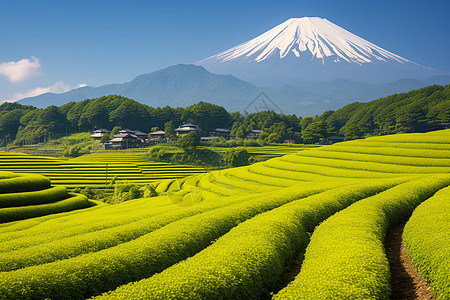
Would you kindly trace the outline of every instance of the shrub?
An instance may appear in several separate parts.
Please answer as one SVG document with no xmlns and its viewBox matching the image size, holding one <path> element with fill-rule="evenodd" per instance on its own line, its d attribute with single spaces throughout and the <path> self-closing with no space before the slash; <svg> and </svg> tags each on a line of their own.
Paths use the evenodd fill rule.
<svg viewBox="0 0 450 300">
<path fill-rule="evenodd" d="M 430 284 L 433 290 L 439 295 L 439 299 L 450 299 L 450 231 L 450 187 L 446 187 L 421 204 L 415 209 L 411 217 L 405 226 L 403 236 L 407 251 L 418 271 Z"/>
</svg>

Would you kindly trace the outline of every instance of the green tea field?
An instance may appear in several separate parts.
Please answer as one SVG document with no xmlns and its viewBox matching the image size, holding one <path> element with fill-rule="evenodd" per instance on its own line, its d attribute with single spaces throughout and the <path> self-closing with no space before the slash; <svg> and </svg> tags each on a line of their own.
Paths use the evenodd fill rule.
<svg viewBox="0 0 450 300">
<path fill-rule="evenodd" d="M 130 155 L 98 154 L 67 160 L 62 160 L 7 153 L 1 153 L 0 191 L 13 172 L 43 174 L 57 186 L 100 186 L 105 184 L 105 169 L 108 162 L 108 179 L 115 177 L 132 182 L 154 182 L 159 196 L 132 200 L 112 205 L 98 205 L 11 220 L 4 219 L 0 226 L 0 299 L 311 299 L 389 299 L 396 283 L 391 280 L 391 272 L 385 244 L 388 229 L 397 224 L 405 223 L 404 244 L 420 274 L 431 286 L 431 290 L 442 299 L 450 299 L 450 226 L 450 129 L 426 133 L 403 134 L 375 137 L 309 149 L 274 158 L 248 166 L 208 172 L 194 168 L 147 162 Z M 5 207 L 24 207 L 33 203 L 7 195 Z M 0 209 L 0 219 L 8 215 Z M 48 181 L 43 189 L 52 189 Z M 29 190 L 38 191 L 30 183 Z"/>
<path fill-rule="evenodd" d="M 26 173 L 35 173 L 43 175 L 49 178 L 53 185 L 64 186 L 68 188 L 83 187 L 92 187 L 94 188 L 103 187 L 115 177 L 118 181 L 137 184 L 141 185 L 165 179 L 181 178 L 186 176 L 206 172 L 201 168 L 157 162 L 150 162 L 145 158 L 144 154 L 120 152 L 109 152 L 84 155 L 80 157 L 66 160 L 51 157 L 31 156 L 26 154 L 5 152 L 0 152 L 0 171 L 8 171 Z"/>
</svg>

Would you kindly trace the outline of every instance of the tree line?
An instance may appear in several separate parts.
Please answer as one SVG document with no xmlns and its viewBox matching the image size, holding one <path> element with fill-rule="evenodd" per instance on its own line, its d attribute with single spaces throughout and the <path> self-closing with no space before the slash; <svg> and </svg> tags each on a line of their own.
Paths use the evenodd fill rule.
<svg viewBox="0 0 450 300">
<path fill-rule="evenodd" d="M 158 127 L 172 135 L 176 127 L 188 122 L 198 125 L 206 135 L 216 128 L 229 128 L 237 138 L 243 138 L 246 132 L 254 129 L 263 130 L 259 138 L 270 143 L 278 143 L 289 139 L 298 142 L 314 143 L 331 136 L 343 133 L 346 139 L 351 139 L 374 135 L 415 132 L 422 132 L 450 128 L 450 85 L 444 86 L 435 85 L 406 93 L 397 94 L 366 103 L 355 102 L 335 111 L 327 111 L 321 115 L 315 116 L 298 117 L 294 114 L 290 115 L 280 114 L 273 111 L 265 111 L 248 114 L 234 113 L 227 112 L 223 106 L 202 102 L 183 108 L 162 107 L 154 108 L 121 96 L 114 95 L 68 103 L 61 106 L 50 106 L 44 109 L 17 103 L 3 103 L 0 107 L 0 145 L 9 143 L 20 144 L 31 144 L 48 141 L 71 133 L 91 131 L 101 128 L 111 129 L 116 126 L 148 132 Z"/>
</svg>

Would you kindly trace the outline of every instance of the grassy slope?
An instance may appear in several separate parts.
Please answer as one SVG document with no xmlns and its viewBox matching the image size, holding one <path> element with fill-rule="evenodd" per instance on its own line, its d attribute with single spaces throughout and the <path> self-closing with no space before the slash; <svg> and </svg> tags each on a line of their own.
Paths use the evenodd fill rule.
<svg viewBox="0 0 450 300">
<path fill-rule="evenodd" d="M 122 204 L 51 216 L 40 221 L 32 219 L 0 226 L 0 239 L 2 243 L 8 241 L 8 249 L 4 252 L 20 266 L 21 260 L 19 253 L 26 253 L 37 247 L 51 249 L 64 257 L 68 239 L 81 240 L 89 233 L 104 236 L 110 241 L 114 235 L 117 242 L 95 249 L 95 244 L 87 250 L 74 252 L 62 260 L 59 256 L 42 260 L 38 255 L 17 270 L 0 273 L 0 283 L 8 283 L 7 287 L 2 285 L 0 297 L 13 298 L 19 295 L 26 297 L 51 297 L 56 294 L 72 298 L 87 297 L 111 290 L 120 285 L 148 277 L 165 269 L 170 272 L 171 267 L 186 258 L 209 249 L 208 245 L 219 238 L 230 239 L 227 232 L 241 223 L 252 222 L 254 212 L 270 211 L 276 207 L 284 207 L 284 203 L 270 204 L 284 194 L 288 203 L 302 198 L 287 195 L 314 193 L 338 187 L 353 187 L 356 183 L 365 184 L 378 180 L 410 181 L 426 175 L 450 173 L 450 130 L 437 132 L 380 137 L 343 143 L 299 152 L 246 167 L 211 172 L 180 180 L 172 180 L 160 186 L 162 192 L 167 191 L 167 196 L 134 200 Z M 200 282 L 212 291 L 222 277 L 217 274 Z M 123 239 L 120 234 L 134 227 L 140 229 Z M 242 280 L 232 281 L 235 286 L 250 284 L 244 276 Z M 187 277 L 184 288 L 196 295 Z M 151 257 L 146 254 L 157 249 L 166 250 Z M 244 206 L 249 212 L 234 220 Z M 224 227 L 217 225 L 214 217 L 223 220 Z M 289 265 L 294 260 L 292 256 L 282 263 Z M 160 225 L 143 227 L 138 222 Z M 241 259 L 255 259 L 255 253 Z M 107 297 L 120 296 L 120 290 Z M 268 272 L 275 279 L 281 274 Z M 298 254 L 302 250 L 294 247 L 292 251 Z M 93 157 L 97 164 L 102 164 L 99 158 Z M 73 165 L 87 163 L 81 159 Z M 38 239 L 51 234 L 51 239 Z M 134 290 L 139 295 L 139 283 Z M 279 230 L 283 231 L 283 225 L 279 224 Z M 212 223 L 219 228 L 213 230 Z"/>
</svg>

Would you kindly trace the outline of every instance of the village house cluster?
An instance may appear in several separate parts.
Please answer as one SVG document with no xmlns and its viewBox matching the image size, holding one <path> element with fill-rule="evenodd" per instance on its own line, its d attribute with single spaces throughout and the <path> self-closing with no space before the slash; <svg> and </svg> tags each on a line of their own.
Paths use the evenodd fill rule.
<svg viewBox="0 0 450 300">
<path fill-rule="evenodd" d="M 124 129 L 117 132 L 108 142 L 100 143 L 100 146 L 106 149 L 123 149 L 143 147 L 166 142 L 167 138 L 164 131 L 162 130 L 155 131 L 148 134 L 137 130 Z M 231 130 L 224 128 L 216 128 L 215 130 L 209 133 L 209 136 L 202 136 L 201 140 L 206 142 L 218 139 L 222 137 L 228 140 L 231 139 L 236 139 L 236 136 L 231 134 Z M 198 125 L 188 123 L 182 125 L 175 130 L 176 136 L 181 136 L 194 131 L 201 134 L 202 132 Z M 96 129 L 91 136 L 95 141 L 101 141 L 103 137 L 107 132 L 108 136 L 112 131 L 105 129 Z M 257 139 L 262 130 L 251 130 L 245 134 L 245 138 L 252 139 Z"/>
</svg>

